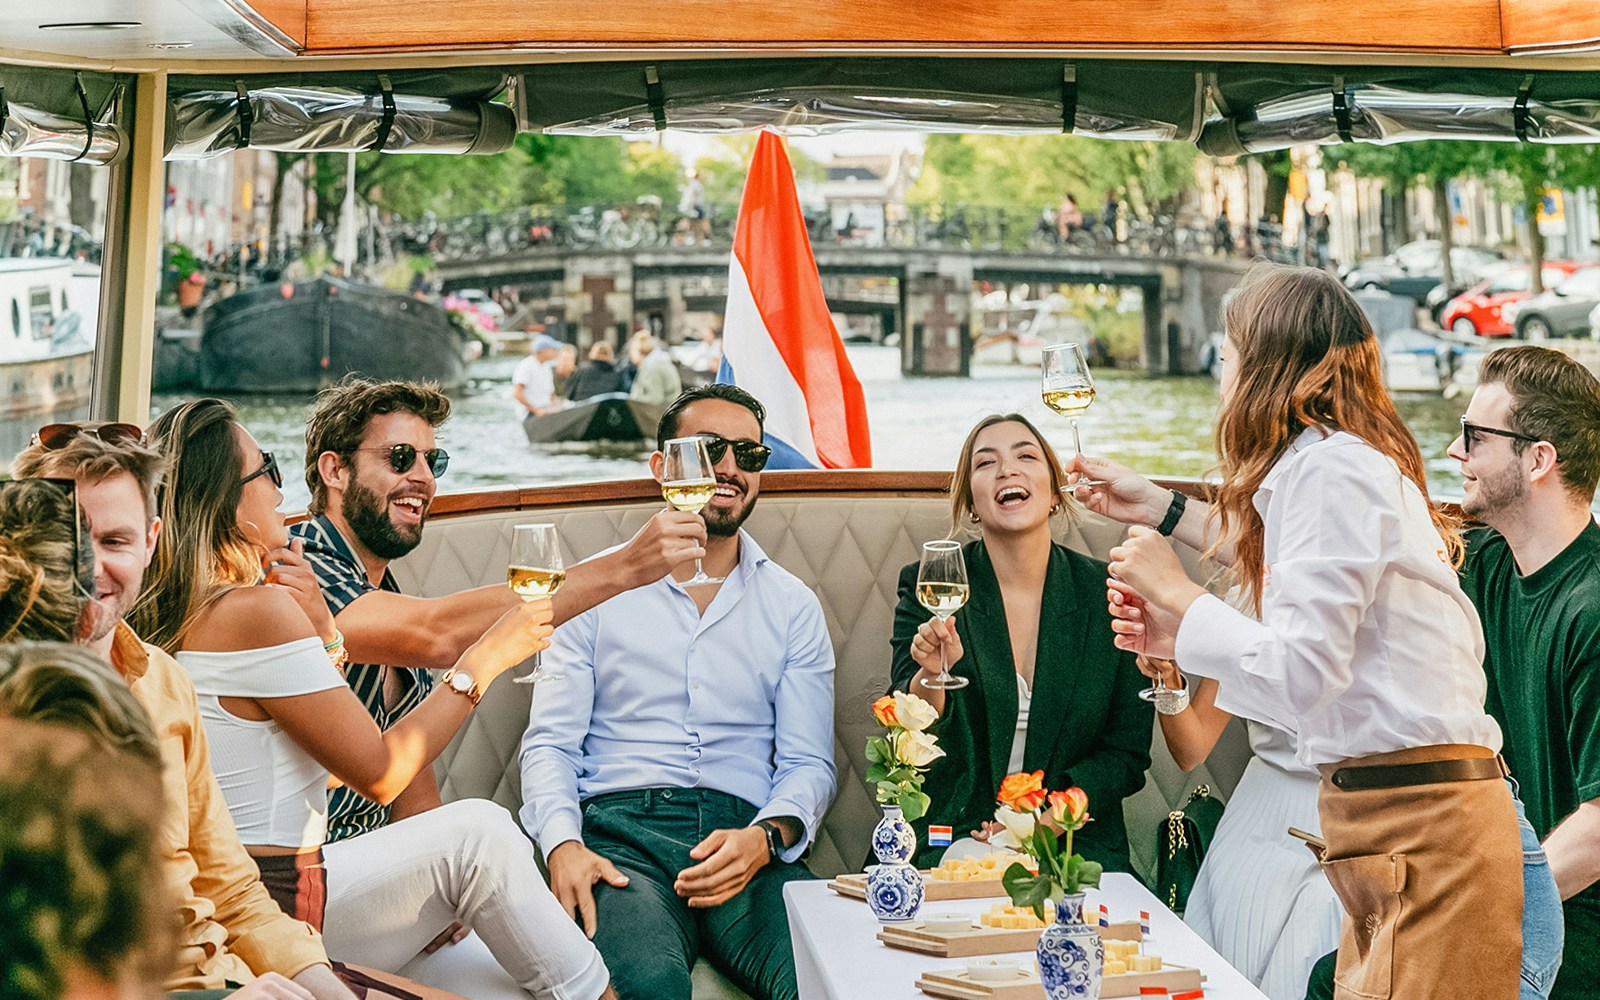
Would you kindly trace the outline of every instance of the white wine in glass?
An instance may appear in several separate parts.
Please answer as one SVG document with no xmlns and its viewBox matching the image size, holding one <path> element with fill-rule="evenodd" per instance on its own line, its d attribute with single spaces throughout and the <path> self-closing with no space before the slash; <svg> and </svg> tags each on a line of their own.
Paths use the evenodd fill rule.
<svg viewBox="0 0 1600 1000">
<path fill-rule="evenodd" d="M 916 588 L 917 599 L 922 606 L 937 617 L 943 627 L 948 618 L 967 603 L 970 591 L 963 554 L 959 542 L 951 540 L 937 540 L 924 543 Z M 938 689 L 956 689 L 969 685 L 969 679 L 952 675 L 949 671 L 945 644 L 941 643 L 941 671 L 933 679 L 923 678 L 921 684 Z"/>
<path fill-rule="evenodd" d="M 1081 457 L 1082 451 L 1078 420 L 1095 400 L 1096 392 L 1094 382 L 1081 346 L 1075 343 L 1065 343 L 1044 348 L 1041 361 L 1041 397 L 1046 406 L 1070 420 L 1074 441 L 1075 454 Z M 1068 489 L 1075 489 L 1080 486 L 1104 485 L 1102 481 L 1081 479 Z"/>
<path fill-rule="evenodd" d="M 507 572 L 508 587 L 524 601 L 553 596 L 564 582 L 566 576 L 555 525 L 548 523 L 514 525 L 511 554 Z M 513 683 L 532 684 L 541 680 L 560 681 L 564 676 L 546 671 L 541 667 L 541 655 L 535 653 L 533 670 L 526 675 L 515 677 Z"/>
<path fill-rule="evenodd" d="M 714 467 L 709 457 L 704 439 L 700 437 L 686 437 L 666 440 L 663 447 L 662 494 L 667 503 L 681 511 L 697 513 L 714 497 L 716 487 Z M 697 557 L 695 575 L 683 583 L 684 587 L 722 583 L 724 578 L 708 576 L 703 570 L 702 561 Z"/>
</svg>

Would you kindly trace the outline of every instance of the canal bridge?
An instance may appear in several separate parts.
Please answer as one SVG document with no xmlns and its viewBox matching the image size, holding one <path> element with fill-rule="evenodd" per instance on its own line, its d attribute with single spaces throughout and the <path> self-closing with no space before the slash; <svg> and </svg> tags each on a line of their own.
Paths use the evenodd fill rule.
<svg viewBox="0 0 1600 1000">
<path fill-rule="evenodd" d="M 813 249 L 830 308 L 837 313 L 875 316 L 879 330 L 901 334 L 902 368 L 909 375 L 965 375 L 969 371 L 974 341 L 983 328 L 973 292 L 977 288 L 1008 289 L 1018 284 L 1132 286 L 1143 294 L 1142 364 L 1145 370 L 1175 374 L 1199 372 L 1210 332 L 1221 329 L 1222 296 L 1238 282 L 1248 262 L 1231 256 L 1183 248 L 1180 241 L 1156 247 L 1104 241 L 1058 244 L 1034 238 L 1017 247 L 976 239 L 920 241 L 926 245 L 891 246 L 814 237 Z M 697 312 L 721 313 L 725 302 L 731 242 L 720 232 L 705 241 L 654 241 L 652 245 L 628 248 L 555 239 L 512 246 L 490 240 L 467 245 L 430 247 L 444 289 L 514 288 L 522 307 L 507 318 L 513 329 L 528 323 L 553 324 L 583 350 L 598 339 L 618 344 L 642 321 L 677 343 L 688 335 L 685 318 Z"/>
</svg>

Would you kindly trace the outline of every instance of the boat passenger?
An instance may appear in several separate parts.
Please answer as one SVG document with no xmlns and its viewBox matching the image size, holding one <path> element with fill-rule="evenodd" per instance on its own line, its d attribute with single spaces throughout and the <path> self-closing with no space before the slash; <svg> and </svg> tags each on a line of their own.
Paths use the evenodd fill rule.
<svg viewBox="0 0 1600 1000">
<path fill-rule="evenodd" d="M 70 595 L 74 586 L 91 595 L 81 619 L 80 642 L 116 668 L 151 719 L 165 762 L 165 800 L 172 813 L 162 825 L 158 847 L 163 874 L 183 918 L 172 963 L 163 973 L 166 990 L 217 990 L 231 982 L 246 984 L 234 998 L 353 1000 L 353 993 L 335 976 L 317 931 L 286 914 L 273 901 L 240 842 L 211 768 L 209 746 L 192 685 L 180 667 L 161 648 L 143 643 L 123 619 L 140 595 L 143 577 L 163 526 L 155 512 L 155 491 L 164 467 L 160 455 L 139 442 L 140 430 L 132 425 L 72 423 L 44 427 L 13 464 L 14 476 L 71 479 L 88 525 L 87 556 L 49 556 L 49 546 L 32 546 L 29 558 L 43 570 L 38 598 L 16 635 L 36 639 L 59 639 L 66 632 L 59 616 L 65 598 L 43 599 L 49 594 Z M 0 537 L 25 545 L 28 534 L 0 508 Z M 69 582 L 86 557 L 92 561 L 88 586 Z M 39 619 L 52 604 L 58 607 L 55 625 Z"/>
<path fill-rule="evenodd" d="M 1132 872 L 1121 804 L 1143 786 L 1148 765 L 1153 709 L 1137 695 L 1143 684 L 1132 654 L 1115 648 L 1103 599 L 1105 564 L 1052 541 L 1052 527 L 1077 517 L 1076 503 L 1060 493 L 1065 479 L 1054 451 L 1025 417 L 1009 414 L 984 417 L 967 436 L 958 458 L 951 490 L 951 536 L 979 535 L 963 547 L 971 589 L 967 605 L 943 624 L 920 605 L 916 596 L 917 562 L 902 568 L 892 640 L 891 690 L 907 691 L 931 703 L 942 715 L 938 737 L 947 754 L 928 767 L 924 789 L 932 801 L 929 814 L 916 822 L 919 865 L 937 865 L 947 847 L 928 843 L 929 823 L 986 839 L 1001 782 L 1009 773 L 1042 771 L 1045 788 L 1081 787 L 1088 793 L 1094 821 L 1075 836 L 1074 848 L 1111 871 Z M 937 676 L 945 659 L 971 686 L 946 691 L 919 683 Z"/>
<path fill-rule="evenodd" d="M 0 869 L 6 873 L 5 890 L 0 896 L 0 991 L 10 1000 L 154 996 L 172 966 L 175 899 L 162 877 L 157 846 L 164 808 L 160 748 L 147 714 L 115 670 L 88 650 L 64 643 L 18 642 L 0 646 L 0 761 Z M 18 566 L 14 557 L 6 559 L 0 573 L 9 585 Z"/>
<path fill-rule="evenodd" d="M 630 393 L 630 398 L 637 402 L 663 407 L 677 397 L 683 390 L 682 381 L 671 355 L 655 337 L 647 333 L 640 340 L 637 346 L 639 357 L 636 363 L 637 369 Z"/>
<path fill-rule="evenodd" d="M 556 360 L 564 345 L 552 337 L 541 333 L 533 342 L 531 356 L 520 361 L 514 370 L 512 380 L 512 394 L 515 401 L 514 414 L 519 421 L 525 421 L 531 416 L 539 416 L 556 411 L 563 405 L 555 393 L 552 363 Z"/>
<path fill-rule="evenodd" d="M 447 456 L 435 443 L 435 431 L 450 415 L 449 400 L 429 384 L 371 381 L 352 376 L 321 394 L 307 424 L 307 472 L 311 518 L 290 530 L 300 540 L 351 659 L 344 676 L 380 729 L 390 730 L 427 701 L 436 681 L 429 669 L 448 669 L 509 610 L 523 603 L 504 583 L 429 599 L 401 595 L 388 566 L 419 543 Z M 621 549 L 571 568 L 552 604 L 555 625 L 631 586 L 658 579 L 679 563 L 703 553 L 704 529 L 698 517 L 673 511 L 655 516 Z M 346 855 L 384 868 L 382 852 L 361 846 L 395 820 L 437 810 L 441 801 L 432 768 L 423 768 L 391 805 L 381 805 L 344 786 L 330 793 L 326 852 L 331 873 Z M 330 896 L 326 923 L 333 952 L 344 956 L 357 939 L 383 949 L 383 965 L 405 963 L 435 942 L 455 938 L 457 915 L 428 909 L 419 925 L 388 930 L 373 918 L 390 905 Z M 436 953 L 407 971 L 424 980 L 450 977 L 453 965 L 483 968 L 488 956 L 478 935 Z M 478 802 L 472 809 L 481 822 L 476 835 L 492 836 L 502 851 L 515 842 L 525 852 L 526 840 L 503 812 Z M 474 702 L 488 686 L 487 679 L 456 671 L 448 698 Z M 488 880 L 463 883 L 490 894 L 533 892 L 528 887 Z M 430 834 L 440 843 L 461 835 L 460 829 Z M 426 899 L 434 898 L 432 884 L 411 886 Z M 524 966 L 518 982 L 538 971 Z M 594 995 L 574 986 L 571 995 Z"/>
<path fill-rule="evenodd" d="M 591 397 L 624 391 L 622 379 L 614 364 L 615 356 L 610 344 L 600 340 L 592 345 L 588 354 L 588 361 L 578 367 L 567 387 L 566 396 L 569 401 L 580 401 Z"/>
<path fill-rule="evenodd" d="M 703 513 L 708 534 L 703 568 L 721 584 L 685 586 L 689 566 L 605 602 L 558 627 L 546 660 L 566 681 L 540 691 L 521 754 L 524 824 L 545 851 L 552 886 L 566 911 L 576 914 L 612 967 L 618 995 L 626 1000 L 689 1000 L 692 966 L 702 956 L 758 1000 L 796 1000 L 798 990 L 783 885 L 812 877 L 800 862 L 836 789 L 833 757 L 834 653 L 815 593 L 768 557 L 741 526 L 755 507 L 769 450 L 762 443 L 762 405 L 737 386 L 713 385 L 688 390 L 669 405 L 658 426 L 660 443 L 679 436 L 707 435 L 718 486 Z M 652 473 L 661 479 L 664 457 L 659 450 L 651 458 Z"/>
<path fill-rule="evenodd" d="M 1445 981 L 1461 997 L 1502 1000 L 1517 993 L 1523 944 L 1524 879 L 1518 810 L 1499 750 L 1502 733 L 1484 709 L 1483 632 L 1453 570 L 1461 546 L 1452 518 L 1427 498 L 1421 454 L 1384 388 L 1376 337 L 1349 292 L 1326 271 L 1265 265 L 1251 274 L 1227 309 L 1218 440 L 1222 477 L 1214 508 L 1161 489 L 1114 464 L 1080 460 L 1075 467 L 1107 481 L 1078 491 L 1092 508 L 1132 524 L 1128 540 L 1111 551 L 1108 597 L 1121 647 L 1180 661 L 1188 673 L 1218 679 L 1217 705 L 1297 734 L 1297 758 L 1322 773 L 1319 797 L 1324 869 L 1347 911 L 1338 958 L 1339 997 L 1428 997 Z M 1188 579 L 1165 536 L 1171 533 L 1230 562 L 1259 621 L 1236 610 Z M 1542 891 L 1525 897 L 1529 907 L 1545 905 Z M 1471 934 L 1459 921 L 1471 912 Z"/>
<path fill-rule="evenodd" d="M 200 399 L 168 410 L 151 426 L 150 439 L 170 464 L 158 497 L 162 519 L 183 528 L 158 543 L 151 580 L 132 620 L 174 655 L 195 682 L 222 789 L 240 836 L 281 907 L 323 931 L 334 956 L 395 973 L 455 920 L 473 928 L 515 984 L 539 997 L 601 997 L 609 977 L 593 947 L 561 916 L 526 843 L 502 808 L 480 800 L 459 800 L 324 849 L 329 779 L 381 806 L 392 803 L 446 746 L 476 705 L 476 691 L 441 685 L 404 718 L 382 731 L 337 669 L 346 659 L 342 640 L 298 541 L 291 544 L 282 513 L 278 468 L 222 400 Z M 544 600 L 513 607 L 459 656 L 451 672 L 469 675 L 482 686 L 545 646 L 551 609 Z"/>
<path fill-rule="evenodd" d="M 575 345 L 563 342 L 551 366 L 553 393 L 557 398 L 564 399 L 566 390 L 577 367 L 578 351 Z"/>
</svg>

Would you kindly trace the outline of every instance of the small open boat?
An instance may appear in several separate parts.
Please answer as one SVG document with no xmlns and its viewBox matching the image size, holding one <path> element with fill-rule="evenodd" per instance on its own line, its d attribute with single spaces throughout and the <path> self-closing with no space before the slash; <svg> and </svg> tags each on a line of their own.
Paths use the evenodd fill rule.
<svg viewBox="0 0 1600 1000">
<path fill-rule="evenodd" d="M 528 415 L 522 422 L 529 441 L 536 444 L 594 441 L 640 441 L 653 439 L 664 407 L 632 401 L 626 393 L 608 393 L 577 401 L 567 408 L 545 415 Z"/>
</svg>

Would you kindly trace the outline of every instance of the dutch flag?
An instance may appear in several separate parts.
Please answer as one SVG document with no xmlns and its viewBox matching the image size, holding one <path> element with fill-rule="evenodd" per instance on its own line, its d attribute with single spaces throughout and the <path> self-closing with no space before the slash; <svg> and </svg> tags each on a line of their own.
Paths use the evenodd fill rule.
<svg viewBox="0 0 1600 1000">
<path fill-rule="evenodd" d="M 1108 905 L 1101 903 L 1098 908 L 1098 925 L 1102 927 L 1109 927 L 1110 923 L 1109 916 Z"/>
<path fill-rule="evenodd" d="M 1149 936 L 1151 932 L 1150 927 L 1150 912 L 1141 910 L 1139 913 L 1140 921 L 1141 935 L 1145 937 Z"/>
<path fill-rule="evenodd" d="M 795 187 L 792 169 L 781 139 L 768 131 L 760 134 L 748 173 L 736 226 L 723 333 L 723 358 L 717 381 L 738 384 L 766 406 L 765 443 L 774 450 L 768 468 L 859 468 L 871 465 L 869 431 L 864 396 L 832 320 L 824 295 Z"/>
<path fill-rule="evenodd" d="M 951 846 L 953 837 L 953 827 L 949 826 L 932 825 L 928 826 L 928 842 L 930 847 L 945 846 Z"/>
</svg>

